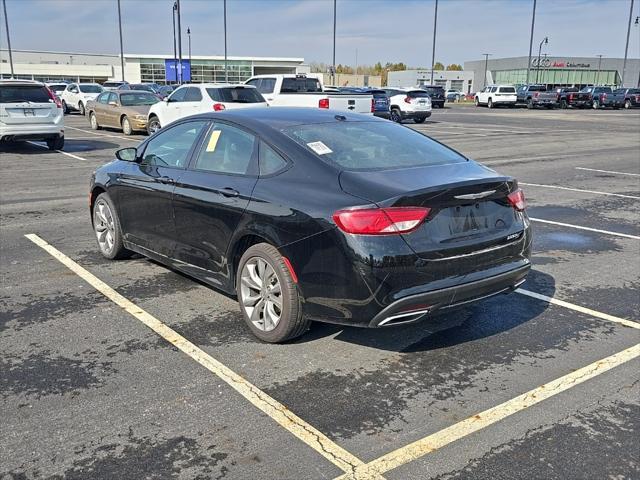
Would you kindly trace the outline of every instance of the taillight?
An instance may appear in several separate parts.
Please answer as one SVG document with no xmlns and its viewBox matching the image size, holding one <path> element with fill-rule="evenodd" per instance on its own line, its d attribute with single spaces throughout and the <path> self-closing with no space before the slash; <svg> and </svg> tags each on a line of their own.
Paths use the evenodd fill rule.
<svg viewBox="0 0 640 480">
<path fill-rule="evenodd" d="M 537 98 L 539 96 L 540 92 L 534 92 L 534 97 Z"/>
<path fill-rule="evenodd" d="M 371 113 L 374 113 L 375 111 L 375 101 L 372 97 L 371 104 Z"/>
<path fill-rule="evenodd" d="M 570 102 L 571 100 L 572 102 L 574 95 L 573 93 L 570 93 L 568 98 Z"/>
<path fill-rule="evenodd" d="M 409 103 L 411 103 L 411 98 L 407 96 L 407 97 L 404 98 L 404 102 L 407 103 L 411 104 Z"/>
<path fill-rule="evenodd" d="M 324 109 L 329 109 L 329 99 L 327 98 L 321 98 L 323 99 L 319 99 L 318 106 L 319 108 Z"/>
<path fill-rule="evenodd" d="M 604 100 L 607 98 L 607 94 L 606 93 L 602 93 L 601 95 L 601 99 Z"/>
<path fill-rule="evenodd" d="M 226 109 L 225 105 L 220 103 L 217 103 L 213 104 L 213 110 L 216 111 L 222 111 Z"/>
<path fill-rule="evenodd" d="M 47 87 L 45 87 L 49 96 L 54 102 L 57 108 L 62 108 L 61 100 L 57 97 L 51 89 Z"/>
<path fill-rule="evenodd" d="M 333 219 L 337 226 L 343 231 L 350 234 L 373 235 L 385 235 L 407 233 L 417 228 L 425 219 L 431 210 L 425 207 L 391 207 L 389 208 L 355 209 L 351 210 L 342 210 L 338 211 L 333 214 Z"/>
<path fill-rule="evenodd" d="M 524 211 L 526 207 L 526 203 L 524 194 L 522 190 L 518 189 L 508 195 L 507 198 L 509 203 L 515 210 L 520 211 Z"/>
</svg>

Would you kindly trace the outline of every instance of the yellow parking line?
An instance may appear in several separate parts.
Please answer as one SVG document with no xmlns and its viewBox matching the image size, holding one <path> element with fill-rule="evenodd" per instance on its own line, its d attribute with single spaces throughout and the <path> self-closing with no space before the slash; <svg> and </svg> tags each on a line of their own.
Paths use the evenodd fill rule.
<svg viewBox="0 0 640 480">
<path fill-rule="evenodd" d="M 593 363 L 571 373 L 536 388 L 494 407 L 472 416 L 462 421 L 380 457 L 364 465 L 357 467 L 354 472 L 347 473 L 337 478 L 341 480 L 361 480 L 377 478 L 382 474 L 410 462 L 491 425 L 541 402 L 640 356 L 640 343 L 620 352 Z"/>
<path fill-rule="evenodd" d="M 28 233 L 26 237 L 76 274 L 94 288 L 152 330 L 224 381 L 246 399 L 288 431 L 343 471 L 352 472 L 359 466 L 363 465 L 362 461 L 332 441 L 328 437 L 293 413 L 286 407 L 235 372 L 208 354 L 126 298 L 37 235 Z M 369 478 L 382 479 L 381 475 Z"/>
<path fill-rule="evenodd" d="M 594 317 L 624 325 L 631 328 L 640 329 L 640 323 L 611 315 L 577 305 L 561 300 L 519 288 L 515 292 L 556 305 L 586 314 Z"/>
</svg>

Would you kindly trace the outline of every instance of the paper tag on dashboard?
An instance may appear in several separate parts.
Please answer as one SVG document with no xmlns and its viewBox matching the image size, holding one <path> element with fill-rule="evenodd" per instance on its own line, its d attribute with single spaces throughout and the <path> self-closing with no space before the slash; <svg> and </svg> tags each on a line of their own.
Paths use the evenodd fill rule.
<svg viewBox="0 0 640 480">
<path fill-rule="evenodd" d="M 333 151 L 322 142 L 318 141 L 316 142 L 307 143 L 307 146 L 313 150 L 316 154 L 321 155 L 333 153 Z"/>
</svg>

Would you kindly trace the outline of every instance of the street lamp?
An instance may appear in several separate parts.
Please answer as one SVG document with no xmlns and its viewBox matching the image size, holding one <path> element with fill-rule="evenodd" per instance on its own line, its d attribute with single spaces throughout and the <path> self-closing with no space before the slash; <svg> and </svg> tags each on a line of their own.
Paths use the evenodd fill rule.
<svg viewBox="0 0 640 480">
<path fill-rule="evenodd" d="M 333 44 L 332 67 L 332 85 L 335 85 L 336 61 L 336 17 L 337 11 L 336 0 L 334 0 L 333 5 Z"/>
<path fill-rule="evenodd" d="M 181 24 L 181 15 L 180 0 L 176 0 L 177 10 L 178 32 L 178 54 L 179 66 L 178 70 L 179 74 L 179 84 L 183 83 L 182 57 L 182 47 Z"/>
<path fill-rule="evenodd" d="M 188 42 L 188 51 L 189 61 L 191 64 L 191 32 L 189 27 L 187 28 Z"/>
<path fill-rule="evenodd" d="M 596 55 L 599 59 L 597 73 L 596 77 L 595 81 L 596 80 L 595 84 L 598 85 L 600 84 L 599 80 L 600 78 L 601 64 L 602 54 L 597 54 L 599 55 Z"/>
<path fill-rule="evenodd" d="M 628 51 L 630 33 L 632 18 L 633 8 L 634 4 L 634 0 L 630 0 L 630 7 L 628 25 L 626 40 L 625 52 L 623 65 L 622 80 L 622 87 L 624 87 L 624 83 L 626 70 L 626 67 Z M 638 19 L 636 19 L 636 24 L 638 23 Z"/>
<path fill-rule="evenodd" d="M 539 51 L 537 59 L 537 64 L 536 79 L 536 83 L 538 83 L 539 79 L 540 64 L 540 60 L 542 45 L 544 44 L 548 44 L 548 37 L 544 37 L 544 39 L 540 42 L 539 47 Z"/>
<path fill-rule="evenodd" d="M 173 38 L 174 60 L 174 67 L 176 75 L 175 81 L 177 81 L 177 57 L 176 34 L 175 19 L 177 7 L 177 2 L 174 2 L 173 5 L 172 9 L 173 31 Z M 166 74 L 165 77 L 166 79 Z"/>
<path fill-rule="evenodd" d="M 120 0 L 117 1 L 118 13 L 119 35 L 120 45 L 121 67 L 121 76 L 123 83 L 125 80 L 124 66 L 123 47 L 122 29 L 121 14 L 121 9 Z"/>
<path fill-rule="evenodd" d="M 526 84 L 529 85 L 530 73 L 531 61 L 534 32 L 535 19 L 536 5 L 536 0 L 533 0 L 533 7 L 531 27 L 530 38 L 529 51 L 527 69 L 526 80 Z"/>
<path fill-rule="evenodd" d="M 436 44 L 436 34 L 437 20 L 438 0 L 435 0 L 434 23 L 433 39 L 432 52 L 432 56 L 431 75 L 430 84 L 433 85 L 434 79 L 435 54 Z"/>
<path fill-rule="evenodd" d="M 14 69 L 13 65 L 12 52 L 10 40 L 9 27 L 6 6 L 6 0 L 3 0 L 3 7 L 5 20 L 5 24 L 7 35 L 8 50 L 10 66 L 11 76 L 11 78 L 14 78 Z"/>
<path fill-rule="evenodd" d="M 488 57 L 493 54 L 487 53 L 483 53 L 483 54 L 485 57 L 485 64 L 483 82 L 483 90 L 485 86 L 486 88 L 487 69 L 488 67 Z"/>
<path fill-rule="evenodd" d="M 224 32 L 224 54 L 225 76 L 225 83 L 228 83 L 228 69 L 227 46 L 227 7 L 226 0 L 224 0 L 223 5 L 223 10 Z"/>
</svg>

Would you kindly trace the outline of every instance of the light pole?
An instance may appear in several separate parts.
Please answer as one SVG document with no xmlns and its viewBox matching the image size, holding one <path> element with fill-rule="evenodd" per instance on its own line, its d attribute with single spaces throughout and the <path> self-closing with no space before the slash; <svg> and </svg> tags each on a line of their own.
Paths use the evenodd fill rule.
<svg viewBox="0 0 640 480">
<path fill-rule="evenodd" d="M 637 16 L 635 20 L 634 25 L 635 27 L 639 27 L 638 26 L 640 22 L 640 16 Z M 640 88 L 640 71 L 639 74 L 637 86 L 638 87 Z"/>
<path fill-rule="evenodd" d="M 224 55 L 225 77 L 225 83 L 228 83 L 228 69 L 227 46 L 227 11 L 226 0 L 224 0 L 223 5 L 224 28 Z"/>
<path fill-rule="evenodd" d="M 191 32 L 189 27 L 187 28 L 188 42 L 188 51 L 189 61 L 191 64 Z"/>
<path fill-rule="evenodd" d="M 14 78 L 14 70 L 12 56 L 12 52 L 10 40 L 9 27 L 7 13 L 6 4 L 6 0 L 3 0 L 3 6 L 5 21 L 8 48 L 9 60 L 10 64 L 11 78 Z"/>
<path fill-rule="evenodd" d="M 548 44 L 548 37 L 544 37 L 544 39 L 540 42 L 539 47 L 539 51 L 537 59 L 536 81 L 537 84 L 539 80 L 540 63 L 540 59 L 542 46 L 544 44 Z"/>
<path fill-rule="evenodd" d="M 630 7 L 628 25 L 626 40 L 625 52 L 623 65 L 622 80 L 622 87 L 624 87 L 624 84 L 626 69 L 628 50 L 630 33 L 632 17 L 634 2 L 634 0 L 630 0 Z"/>
<path fill-rule="evenodd" d="M 332 66 L 332 85 L 335 85 L 336 61 L 336 21 L 337 9 L 336 0 L 334 0 L 333 5 L 333 43 Z"/>
<path fill-rule="evenodd" d="M 432 59 L 431 74 L 430 85 L 433 85 L 434 79 L 435 54 L 436 44 L 436 34 L 437 20 L 438 0 L 435 0 L 434 21 L 433 37 L 432 54 Z"/>
<path fill-rule="evenodd" d="M 125 79 L 124 66 L 123 45 L 122 30 L 121 13 L 121 9 L 120 0 L 117 1 L 118 13 L 119 34 L 120 46 L 121 66 L 121 70 L 122 80 L 124 83 Z"/>
<path fill-rule="evenodd" d="M 182 57 L 182 48 L 181 25 L 181 15 L 180 0 L 176 0 L 177 10 L 178 32 L 178 61 L 179 67 L 178 71 L 179 73 L 179 84 L 183 83 Z"/>
<path fill-rule="evenodd" d="M 598 85 L 600 84 L 599 80 L 600 78 L 601 64 L 602 54 L 597 54 L 599 55 L 595 55 L 599 58 L 598 64 L 598 68 L 597 71 L 596 80 L 595 84 Z"/>
<path fill-rule="evenodd" d="M 483 82 L 483 90 L 485 86 L 486 88 L 486 82 L 488 63 L 488 57 L 493 54 L 487 53 L 483 53 L 483 54 L 485 57 L 485 64 Z"/>
<path fill-rule="evenodd" d="M 533 39 L 534 35 L 535 14 L 536 10 L 536 0 L 533 0 L 533 7 L 530 38 L 529 51 L 527 69 L 526 83 L 528 86 L 530 79 L 530 72 L 532 52 Z"/>
<path fill-rule="evenodd" d="M 172 10 L 173 30 L 173 38 L 174 60 L 174 67 L 176 75 L 175 79 L 176 83 L 178 78 L 177 75 L 177 55 L 176 36 L 176 32 L 175 21 L 177 6 L 177 2 L 174 2 Z"/>
</svg>

